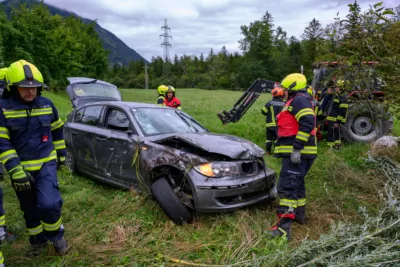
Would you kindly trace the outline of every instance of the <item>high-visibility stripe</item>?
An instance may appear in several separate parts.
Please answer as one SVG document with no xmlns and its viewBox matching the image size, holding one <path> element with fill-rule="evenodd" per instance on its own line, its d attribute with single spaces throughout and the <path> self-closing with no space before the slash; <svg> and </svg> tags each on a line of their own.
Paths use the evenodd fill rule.
<svg viewBox="0 0 400 267">
<path fill-rule="evenodd" d="M 268 109 L 264 106 L 262 109 L 262 111 L 265 111 L 263 112 L 268 113 Z"/>
<path fill-rule="evenodd" d="M 30 116 L 34 116 L 47 115 L 51 115 L 52 113 L 52 108 L 35 108 L 37 109 L 32 109 L 31 114 L 30 112 Z"/>
<path fill-rule="evenodd" d="M 291 153 L 293 150 L 293 146 L 277 146 L 279 147 L 275 147 L 275 152 L 276 154 L 283 153 Z M 305 147 L 301 150 L 301 154 L 317 154 L 317 147 L 315 146 L 303 146 Z"/>
<path fill-rule="evenodd" d="M 44 230 L 49 231 L 57 231 L 60 227 L 62 223 L 62 217 L 60 217 L 58 221 L 52 224 L 49 224 L 42 221 L 41 222 L 44 229 Z"/>
<path fill-rule="evenodd" d="M 341 144 L 342 143 L 341 140 L 337 140 L 336 139 L 335 144 Z"/>
<path fill-rule="evenodd" d="M 327 142 L 327 144 L 330 148 L 331 147 L 336 143 L 332 142 Z"/>
<path fill-rule="evenodd" d="M 301 117 L 308 115 L 310 115 L 314 116 L 314 113 L 312 109 L 310 108 L 306 108 L 301 110 L 295 115 L 296 120 L 299 121 Z"/>
<path fill-rule="evenodd" d="M 42 225 L 39 225 L 39 226 L 32 228 L 27 228 L 29 236 L 30 234 L 31 236 L 41 234 L 39 233 L 43 232 L 43 228 Z"/>
<path fill-rule="evenodd" d="M 271 140 L 266 140 L 265 143 L 270 143 L 274 141 Z"/>
<path fill-rule="evenodd" d="M 297 207 L 304 206 L 306 203 L 306 199 L 305 198 L 297 200 Z"/>
<path fill-rule="evenodd" d="M 271 112 L 271 115 L 272 123 L 276 124 L 275 115 L 274 109 L 272 105 L 270 108 Z"/>
<path fill-rule="evenodd" d="M 1 154 L 0 155 L 0 161 L 4 164 L 10 159 L 14 157 L 18 157 L 18 155 L 16 151 L 17 150 L 11 149 L 6 151 Z"/>
<path fill-rule="evenodd" d="M 335 121 L 338 119 L 336 117 L 328 116 L 326 119 L 329 121 Z"/>
<path fill-rule="evenodd" d="M 290 207 L 295 208 L 297 208 L 297 200 L 284 199 L 280 199 L 279 205 L 282 206 L 286 206 L 290 208 Z"/>
<path fill-rule="evenodd" d="M 0 216 L 0 226 L 4 226 L 6 223 L 5 215 L 1 215 L 3 216 Z"/>
<path fill-rule="evenodd" d="M 7 128 L 5 127 L 0 127 L 0 138 L 9 139 L 10 139 L 9 132 Z"/>
<path fill-rule="evenodd" d="M 276 123 L 274 122 L 270 122 L 272 123 L 266 123 L 266 127 L 272 127 L 276 126 Z"/>
<path fill-rule="evenodd" d="M 53 141 L 54 148 L 57 150 L 65 149 L 66 147 L 65 140 L 60 140 L 58 141 Z"/>
<path fill-rule="evenodd" d="M 12 110 L 7 110 L 9 111 L 4 111 L 3 113 L 6 119 L 13 118 L 18 118 L 27 117 L 27 112 L 24 110 L 16 110 L 18 111 Z"/>
<path fill-rule="evenodd" d="M 4 264 L 4 258 L 2 253 L 0 250 L 0 264 Z"/>
<path fill-rule="evenodd" d="M 334 102 L 339 103 L 339 99 L 334 99 Z"/>
<path fill-rule="evenodd" d="M 306 140 L 307 142 L 310 136 L 310 134 L 300 131 L 299 130 L 296 136 L 296 139 L 298 139 L 306 142 Z"/>
<path fill-rule="evenodd" d="M 59 118 L 59 119 L 51 124 L 51 130 L 53 131 L 57 129 L 58 129 L 64 125 L 63 121 Z"/>
<path fill-rule="evenodd" d="M 347 108 L 350 106 L 347 104 L 340 104 L 340 106 L 338 107 L 343 108 Z"/>
<path fill-rule="evenodd" d="M 57 158 L 56 150 L 53 150 L 48 157 L 36 160 L 22 161 L 21 162 L 21 163 L 26 171 L 36 171 L 40 170 L 43 164 L 44 163 L 52 160 L 56 160 Z"/>
</svg>

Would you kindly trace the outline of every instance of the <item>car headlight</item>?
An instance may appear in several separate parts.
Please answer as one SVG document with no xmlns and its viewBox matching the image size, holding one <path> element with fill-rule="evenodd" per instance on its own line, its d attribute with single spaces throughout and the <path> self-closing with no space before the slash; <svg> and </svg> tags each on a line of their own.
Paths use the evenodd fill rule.
<svg viewBox="0 0 400 267">
<path fill-rule="evenodd" d="M 239 169 L 237 164 L 230 162 L 211 162 L 195 166 L 194 169 L 201 174 L 208 177 L 219 178 L 229 176 L 239 175 Z"/>
</svg>

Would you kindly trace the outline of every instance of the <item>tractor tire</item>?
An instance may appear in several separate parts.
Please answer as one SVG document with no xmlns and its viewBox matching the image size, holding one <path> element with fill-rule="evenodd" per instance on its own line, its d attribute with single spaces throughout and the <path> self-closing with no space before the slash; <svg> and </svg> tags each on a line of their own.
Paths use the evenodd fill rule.
<svg viewBox="0 0 400 267">
<path fill-rule="evenodd" d="M 341 127 L 341 131 L 342 137 L 346 140 L 350 142 L 356 142 L 369 143 L 375 141 L 379 138 L 390 133 L 393 127 L 393 119 L 390 115 L 386 113 L 387 116 L 383 116 L 380 114 L 385 114 L 385 111 L 380 107 L 373 103 L 370 105 L 375 105 L 372 111 L 367 102 L 363 101 L 357 101 L 350 105 L 348 110 L 346 123 Z"/>
<path fill-rule="evenodd" d="M 168 181 L 164 178 L 160 178 L 154 182 L 151 186 L 151 191 L 154 198 L 158 203 L 168 217 L 170 219 L 177 225 L 182 225 L 186 223 L 191 223 L 193 219 L 192 213 L 188 210 L 175 193 L 172 188 Z"/>
</svg>

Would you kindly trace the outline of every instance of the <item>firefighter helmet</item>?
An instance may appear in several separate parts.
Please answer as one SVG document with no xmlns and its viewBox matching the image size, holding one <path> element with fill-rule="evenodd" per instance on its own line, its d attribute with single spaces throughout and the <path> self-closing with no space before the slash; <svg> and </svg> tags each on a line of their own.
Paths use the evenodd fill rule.
<svg viewBox="0 0 400 267">
<path fill-rule="evenodd" d="M 307 80 L 305 76 L 303 74 L 299 73 L 292 73 L 284 78 L 281 83 L 281 86 L 285 89 L 287 89 L 291 91 L 296 91 L 305 90 L 307 86 Z"/>
<path fill-rule="evenodd" d="M 5 78 L 8 68 L 1 68 L 0 71 L 0 80 L 5 80 Z"/>
<path fill-rule="evenodd" d="M 272 96 L 275 97 L 283 97 L 284 95 L 284 93 L 282 89 L 283 88 L 277 87 L 275 88 L 271 91 Z"/>
<path fill-rule="evenodd" d="M 342 88 L 344 87 L 344 80 L 337 80 L 336 82 L 336 86 Z"/>
<path fill-rule="evenodd" d="M 161 95 L 164 95 L 166 92 L 168 88 L 166 85 L 160 85 L 157 90 L 159 91 L 157 92 Z"/>
<path fill-rule="evenodd" d="M 41 73 L 36 66 L 30 63 L 25 60 L 20 60 L 11 64 L 8 69 L 6 75 L 7 89 L 10 90 L 10 86 L 21 87 L 43 87 L 43 77 Z"/>
</svg>

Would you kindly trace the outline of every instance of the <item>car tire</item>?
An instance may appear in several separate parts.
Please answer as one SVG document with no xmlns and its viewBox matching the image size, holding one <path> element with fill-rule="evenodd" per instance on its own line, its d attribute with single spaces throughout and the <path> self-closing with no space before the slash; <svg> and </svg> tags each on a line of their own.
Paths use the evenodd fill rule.
<svg viewBox="0 0 400 267">
<path fill-rule="evenodd" d="M 156 201 L 164 211 L 167 216 L 171 220 L 177 225 L 182 225 L 186 223 L 191 223 L 193 219 L 192 213 L 185 207 L 173 190 L 171 186 L 165 178 L 160 178 L 154 182 L 151 186 L 151 191 L 153 196 Z"/>
<path fill-rule="evenodd" d="M 66 147 L 66 154 L 65 167 L 70 170 L 74 175 L 76 172 L 75 158 L 72 150 L 68 147 Z"/>
</svg>

